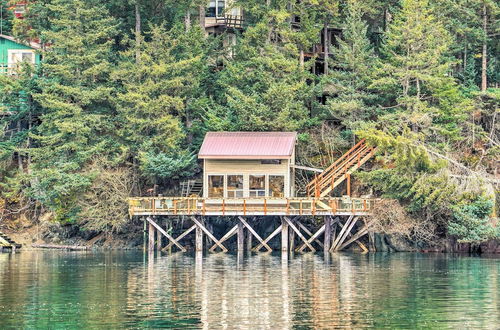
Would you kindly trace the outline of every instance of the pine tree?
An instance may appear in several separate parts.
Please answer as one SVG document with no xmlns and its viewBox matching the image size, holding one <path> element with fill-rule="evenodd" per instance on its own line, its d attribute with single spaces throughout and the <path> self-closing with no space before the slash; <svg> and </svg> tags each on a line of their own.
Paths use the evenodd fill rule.
<svg viewBox="0 0 500 330">
<path fill-rule="evenodd" d="M 363 19 L 362 5 L 360 1 L 356 0 L 349 0 L 347 3 L 347 13 L 343 30 L 342 38 L 338 40 L 339 46 L 332 51 L 334 58 L 333 63 L 337 69 L 330 72 L 326 79 L 326 84 L 325 89 L 335 95 L 328 100 L 327 105 L 330 112 L 334 117 L 342 121 L 350 130 L 357 126 L 355 122 L 368 120 L 373 114 L 373 109 L 371 109 L 375 96 L 370 91 L 368 87 L 371 82 L 371 70 L 374 65 L 376 57 L 367 35 L 368 25 Z"/>
<path fill-rule="evenodd" d="M 117 100 L 120 128 L 118 132 L 123 145 L 123 149 L 127 159 L 133 159 L 135 163 L 139 163 L 145 175 L 152 179 L 157 178 L 168 179 L 186 175 L 193 166 L 194 160 L 189 149 L 180 145 L 187 139 L 190 145 L 193 141 L 193 124 L 200 120 L 201 111 L 199 105 L 206 101 L 200 85 L 208 69 L 205 54 L 209 49 L 203 47 L 203 35 L 199 28 L 193 28 L 186 32 L 179 26 L 169 31 L 161 27 L 153 27 L 151 32 L 146 34 L 146 40 L 124 52 L 118 69 L 114 74 L 114 78 L 123 88 L 123 92 L 119 93 Z M 141 56 L 136 60 L 137 47 Z"/>
<path fill-rule="evenodd" d="M 82 174 L 81 169 L 96 156 L 110 155 L 118 151 L 113 138 L 115 131 L 113 100 L 113 85 L 109 82 L 113 58 L 112 49 L 117 31 L 116 24 L 99 2 L 78 0 L 55 0 L 48 6 L 51 29 L 43 32 L 43 38 L 51 43 L 49 50 L 44 53 L 43 74 L 39 83 L 41 92 L 34 95 L 34 99 L 43 107 L 44 113 L 41 117 L 42 122 L 33 136 L 39 147 L 31 150 L 34 162 L 31 195 L 55 211 L 61 219 L 73 219 L 77 212 L 74 202 L 78 196 L 91 182 L 91 178 Z"/>
</svg>

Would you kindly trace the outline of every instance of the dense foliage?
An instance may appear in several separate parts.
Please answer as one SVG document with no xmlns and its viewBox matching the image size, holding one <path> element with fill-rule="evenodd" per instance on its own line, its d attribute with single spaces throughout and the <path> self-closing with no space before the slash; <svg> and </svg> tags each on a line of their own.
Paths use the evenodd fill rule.
<svg viewBox="0 0 500 330">
<path fill-rule="evenodd" d="M 244 29 L 231 29 L 216 35 L 208 35 L 203 28 L 204 0 L 107 1 L 85 0 L 38 0 L 30 3 L 24 19 L 15 19 L 7 9 L 7 0 L 2 0 L 2 31 L 22 39 L 39 38 L 42 44 L 43 63 L 35 69 L 26 66 L 16 77 L 0 75 L 0 108 L 11 115 L 1 117 L 3 132 L 0 142 L 1 181 L 0 192 L 4 216 L 27 210 L 35 219 L 40 210 L 52 212 L 58 221 L 75 223 L 87 229 L 98 231 L 119 231 L 124 222 L 111 217 L 114 211 L 125 217 L 119 198 L 148 191 L 166 192 L 178 186 L 179 180 L 196 177 L 200 172 L 195 156 L 205 133 L 212 130 L 300 131 L 299 162 L 311 166 L 326 166 L 360 136 L 378 147 L 378 158 L 371 169 L 357 176 L 378 195 L 397 199 L 412 218 L 433 222 L 437 234 L 449 234 L 464 242 L 477 243 L 500 236 L 491 218 L 495 212 L 500 148 L 499 127 L 499 3 L 489 0 L 374 0 L 236 1 L 245 14 Z M 321 44 L 325 25 L 340 31 L 324 50 L 329 53 L 326 60 L 321 53 L 311 56 L 311 49 Z"/>
</svg>

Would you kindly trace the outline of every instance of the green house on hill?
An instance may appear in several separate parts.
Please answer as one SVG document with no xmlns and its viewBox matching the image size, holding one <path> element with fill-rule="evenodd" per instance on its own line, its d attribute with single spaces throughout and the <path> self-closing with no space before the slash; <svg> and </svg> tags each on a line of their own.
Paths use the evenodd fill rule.
<svg viewBox="0 0 500 330">
<path fill-rule="evenodd" d="M 17 70 L 21 63 L 30 63 L 34 65 L 38 64 L 41 59 L 41 55 L 36 51 L 42 47 L 39 43 L 33 42 L 25 43 L 17 41 L 14 37 L 0 34 L 0 74 L 7 74 L 12 75 L 16 74 Z"/>
</svg>

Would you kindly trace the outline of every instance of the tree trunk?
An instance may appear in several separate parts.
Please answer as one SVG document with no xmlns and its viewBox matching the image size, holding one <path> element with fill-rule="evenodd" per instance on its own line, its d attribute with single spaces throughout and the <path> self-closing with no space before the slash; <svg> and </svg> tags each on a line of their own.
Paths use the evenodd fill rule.
<svg viewBox="0 0 500 330">
<path fill-rule="evenodd" d="M 202 30 L 205 31 L 205 10 L 206 12 L 205 6 L 199 6 L 199 23 Z"/>
<path fill-rule="evenodd" d="M 300 67 L 303 68 L 304 66 L 304 52 L 301 48 L 299 58 Z"/>
<path fill-rule="evenodd" d="M 185 20 L 185 27 L 186 31 L 190 31 L 189 30 L 191 26 L 191 16 L 190 9 L 192 8 L 188 8 L 186 11 Z"/>
<path fill-rule="evenodd" d="M 17 153 L 18 159 L 18 167 L 20 172 L 23 172 L 23 169 L 22 158 L 20 150 L 19 149 Z M 17 131 L 19 135 L 21 132 L 21 119 L 18 119 L 17 124 Z"/>
<path fill-rule="evenodd" d="M 484 38 L 482 48 L 482 68 L 481 91 L 486 91 L 487 87 L 487 33 L 487 10 L 486 3 L 487 2 L 483 1 L 483 28 Z"/>
<path fill-rule="evenodd" d="M 136 51 L 136 63 L 139 63 L 140 59 L 140 54 L 141 34 L 141 22 L 140 5 L 139 0 L 136 0 L 135 7 L 135 31 Z"/>
<path fill-rule="evenodd" d="M 328 74 L 328 52 L 329 54 L 328 46 L 329 42 L 328 44 L 328 21 L 325 21 L 324 26 L 324 73 L 325 75 Z"/>
</svg>

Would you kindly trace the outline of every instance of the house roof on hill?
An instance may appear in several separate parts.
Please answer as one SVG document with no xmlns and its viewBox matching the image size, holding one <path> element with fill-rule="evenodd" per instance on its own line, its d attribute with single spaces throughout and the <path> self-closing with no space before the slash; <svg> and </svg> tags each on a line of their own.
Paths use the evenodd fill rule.
<svg viewBox="0 0 500 330">
<path fill-rule="evenodd" d="M 34 49 L 41 49 L 41 44 L 33 41 L 28 42 L 24 42 L 19 40 L 14 37 L 2 34 L 0 34 L 0 38 L 2 38 L 16 43 L 28 46 Z"/>
<path fill-rule="evenodd" d="M 203 159 L 287 159 L 291 157 L 293 153 L 296 141 L 297 132 L 208 132 L 205 137 L 198 156 Z"/>
</svg>

